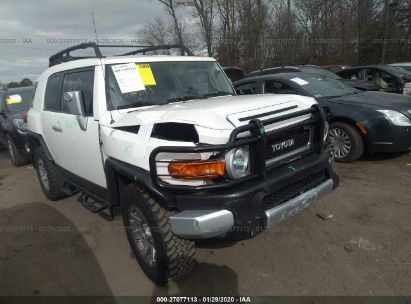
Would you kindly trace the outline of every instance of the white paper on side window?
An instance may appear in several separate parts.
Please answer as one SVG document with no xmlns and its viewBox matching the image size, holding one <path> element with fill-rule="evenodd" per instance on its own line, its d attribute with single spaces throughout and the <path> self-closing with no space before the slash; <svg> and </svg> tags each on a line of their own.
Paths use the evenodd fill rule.
<svg viewBox="0 0 411 304">
<path fill-rule="evenodd" d="M 300 78 L 296 77 L 294 78 L 293 78 L 290 80 L 300 85 L 305 85 L 309 83 L 309 82 L 306 81 Z"/>
<path fill-rule="evenodd" d="M 153 128 L 154 122 L 152 121 L 144 121 L 140 126 L 137 136 L 135 143 L 134 141 L 133 150 L 133 157 L 138 158 L 143 158 L 145 155 L 146 150 Z"/>
<path fill-rule="evenodd" d="M 112 66 L 112 69 L 117 81 L 121 91 L 121 93 L 128 93 L 132 92 L 145 90 L 145 86 L 138 70 L 134 63 L 129 63 L 127 64 L 121 64 Z"/>
</svg>

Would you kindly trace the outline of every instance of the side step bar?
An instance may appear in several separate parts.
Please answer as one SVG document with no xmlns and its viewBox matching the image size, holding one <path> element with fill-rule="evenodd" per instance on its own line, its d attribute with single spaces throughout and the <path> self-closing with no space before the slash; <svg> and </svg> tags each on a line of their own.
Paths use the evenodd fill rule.
<svg viewBox="0 0 411 304">
<path fill-rule="evenodd" d="M 84 207 L 90 211 L 94 213 L 98 213 L 108 208 L 108 205 L 105 204 L 94 200 L 87 195 L 88 194 L 83 193 L 79 198 L 78 200 L 82 205 Z"/>
</svg>

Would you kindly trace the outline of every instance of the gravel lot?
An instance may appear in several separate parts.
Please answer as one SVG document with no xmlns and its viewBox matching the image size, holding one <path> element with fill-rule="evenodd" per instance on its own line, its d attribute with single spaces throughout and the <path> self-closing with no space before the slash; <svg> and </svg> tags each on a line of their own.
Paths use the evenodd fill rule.
<svg viewBox="0 0 411 304">
<path fill-rule="evenodd" d="M 198 264 L 191 276 L 181 282 L 172 282 L 168 288 L 156 288 L 143 274 L 131 253 L 120 219 L 109 221 L 88 211 L 77 202 L 78 195 L 59 202 L 51 202 L 46 199 L 39 186 L 34 169 L 30 166 L 15 168 L 10 165 L 5 152 L 0 153 L 0 295 L 199 295 L 411 295 L 411 154 L 404 154 L 369 156 L 352 164 L 337 164 L 336 169 L 341 178 L 341 185 L 335 192 L 301 214 L 251 240 L 221 245 L 200 245 L 197 252 Z M 334 216 L 323 220 L 317 213 Z"/>
</svg>

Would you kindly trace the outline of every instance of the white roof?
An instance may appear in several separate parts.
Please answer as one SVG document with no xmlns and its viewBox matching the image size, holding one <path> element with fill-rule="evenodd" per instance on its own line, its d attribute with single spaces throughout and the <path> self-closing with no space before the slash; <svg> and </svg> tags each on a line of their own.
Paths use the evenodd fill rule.
<svg viewBox="0 0 411 304">
<path fill-rule="evenodd" d="M 182 56 L 158 55 L 140 55 L 136 56 L 117 56 L 101 58 L 93 58 L 74 60 L 54 65 L 46 70 L 39 76 L 38 81 L 45 77 L 48 78 L 52 74 L 63 71 L 80 68 L 110 64 L 116 64 L 137 62 L 141 63 L 150 62 L 188 62 L 192 61 L 201 62 L 206 62 L 215 61 L 215 59 L 210 57 Z"/>
<path fill-rule="evenodd" d="M 388 65 L 392 66 L 411 66 L 411 62 L 404 62 L 400 63 L 394 63 Z"/>
</svg>

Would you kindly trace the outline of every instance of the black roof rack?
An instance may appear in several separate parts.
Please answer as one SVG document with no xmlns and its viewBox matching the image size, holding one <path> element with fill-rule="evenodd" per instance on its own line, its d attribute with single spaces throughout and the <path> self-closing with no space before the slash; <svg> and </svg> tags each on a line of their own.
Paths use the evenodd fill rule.
<svg viewBox="0 0 411 304">
<path fill-rule="evenodd" d="M 106 57 L 102 55 L 101 48 L 139 48 L 133 51 L 118 55 L 114 56 L 126 56 L 140 54 L 144 55 L 149 52 L 160 50 L 180 49 L 184 53 L 190 56 L 195 56 L 190 49 L 183 45 L 162 45 L 154 46 L 132 45 L 100 45 L 93 42 L 88 43 L 84 43 L 74 46 L 65 49 L 53 55 L 49 59 L 49 67 L 65 62 L 82 59 L 93 58 L 102 58 Z M 94 56 L 72 56 L 70 53 L 77 50 L 85 49 L 89 49 L 89 48 L 93 49 L 95 54 Z"/>
</svg>

